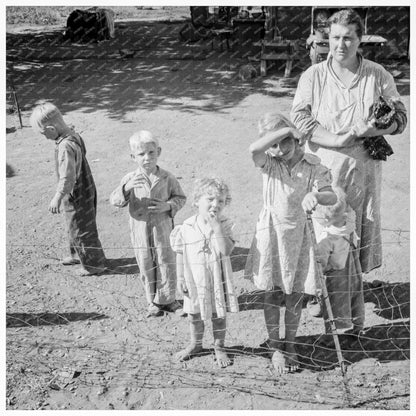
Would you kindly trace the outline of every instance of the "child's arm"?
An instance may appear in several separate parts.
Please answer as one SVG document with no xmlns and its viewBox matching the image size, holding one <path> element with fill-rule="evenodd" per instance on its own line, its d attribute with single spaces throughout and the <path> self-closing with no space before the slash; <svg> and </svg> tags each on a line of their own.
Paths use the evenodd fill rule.
<svg viewBox="0 0 416 416">
<path fill-rule="evenodd" d="M 77 173 L 77 166 L 76 161 L 82 157 L 77 147 L 73 147 L 64 141 L 60 146 L 58 150 L 58 172 L 59 180 L 56 192 L 49 205 L 48 210 L 52 213 L 60 213 L 60 206 L 63 198 L 73 190 L 76 181 Z"/>
<path fill-rule="evenodd" d="M 306 213 L 311 213 L 315 208 L 318 204 L 323 205 L 334 205 L 337 201 L 337 197 L 330 186 L 326 186 L 318 191 L 313 191 L 306 194 L 302 202 L 302 207 Z"/>
<path fill-rule="evenodd" d="M 250 145 L 249 151 L 256 166 L 261 167 L 265 166 L 266 160 L 266 156 L 265 151 L 275 144 L 275 143 L 288 136 L 292 136 L 294 138 L 300 138 L 300 134 L 295 128 L 286 127 L 281 129 L 267 133 Z"/>
<path fill-rule="evenodd" d="M 184 275 L 183 254 L 178 252 L 176 255 L 176 263 L 177 279 L 177 283 L 178 291 L 185 296 L 189 296 L 188 290 L 185 283 Z"/>
<path fill-rule="evenodd" d="M 137 176 L 135 172 L 132 172 L 123 177 L 119 185 L 111 194 L 109 199 L 111 204 L 117 207 L 125 207 L 129 202 L 130 191 L 134 188 L 134 186 L 138 184 L 140 180 L 139 176 Z"/>
<path fill-rule="evenodd" d="M 175 178 L 172 182 L 172 186 L 171 195 L 167 202 L 170 204 L 170 216 L 173 218 L 176 214 L 185 204 L 187 199 L 180 185 L 179 181 Z"/>
</svg>

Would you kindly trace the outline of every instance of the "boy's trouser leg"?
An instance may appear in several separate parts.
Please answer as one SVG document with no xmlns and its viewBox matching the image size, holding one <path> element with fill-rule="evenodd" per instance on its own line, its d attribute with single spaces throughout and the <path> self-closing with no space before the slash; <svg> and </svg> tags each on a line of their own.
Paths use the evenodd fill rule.
<svg viewBox="0 0 416 416">
<path fill-rule="evenodd" d="M 280 308 L 283 302 L 284 296 L 283 292 L 279 288 L 275 288 L 270 291 L 266 291 L 264 297 L 264 315 L 266 327 L 268 334 L 268 341 L 271 348 L 277 348 L 280 339 L 279 335 L 280 323 Z"/>
<path fill-rule="evenodd" d="M 135 255 L 136 259 L 140 272 L 140 276 L 143 286 L 145 293 L 147 304 L 149 305 L 155 302 L 155 298 L 157 287 L 157 270 L 153 260 L 150 248 L 143 246 L 142 247 L 135 242 Z"/>
<path fill-rule="evenodd" d="M 99 271 L 105 268 L 106 260 L 100 241 L 98 237 L 98 232 L 96 226 L 94 210 L 78 212 L 74 209 L 65 212 L 68 230 L 70 247 L 73 247 L 76 251 L 83 267 L 88 271 L 92 273 Z"/>
</svg>

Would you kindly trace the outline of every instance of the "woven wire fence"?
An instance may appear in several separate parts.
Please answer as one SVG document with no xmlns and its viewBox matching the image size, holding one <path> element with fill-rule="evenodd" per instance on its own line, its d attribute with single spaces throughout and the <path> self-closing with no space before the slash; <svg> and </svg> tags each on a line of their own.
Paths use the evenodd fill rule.
<svg viewBox="0 0 416 416">
<path fill-rule="evenodd" d="M 249 249 L 237 248 L 231 256 L 236 287 L 240 289 L 239 301 L 240 313 L 227 315 L 226 347 L 233 364 L 225 370 L 219 370 L 215 363 L 211 323 L 206 321 L 203 350 L 189 361 L 182 362 L 176 361 L 175 354 L 189 343 L 188 323 L 186 318 L 167 312 L 161 317 L 146 318 L 147 306 L 134 255 L 113 261 L 105 275 L 94 278 L 76 277 L 71 269 L 50 261 L 59 259 L 59 248 L 46 244 L 35 246 L 10 244 L 8 248 L 8 281 L 13 281 L 13 275 L 19 272 L 15 256 L 25 258 L 30 251 L 33 278 L 19 290 L 25 298 L 32 293 L 39 312 L 7 312 L 7 349 L 15 368 L 36 369 L 38 377 L 43 375 L 43 388 L 56 390 L 87 387 L 96 389 L 103 394 L 109 389 L 124 388 L 132 394 L 143 389 L 195 388 L 263 396 L 283 400 L 293 396 L 293 401 L 315 405 L 320 403 L 335 408 L 371 407 L 371 403 L 386 400 L 385 408 L 395 408 L 387 403 L 409 394 L 407 375 L 386 375 L 380 363 L 391 361 L 408 361 L 410 357 L 409 283 L 364 282 L 364 301 L 375 305 L 372 313 L 383 318 L 381 323 L 366 325 L 361 335 L 339 334 L 342 355 L 347 365 L 345 375 L 340 370 L 334 340 L 330 333 L 325 334 L 322 318 L 311 318 L 304 308 L 295 347 L 302 371 L 278 377 L 271 364 L 271 351 L 260 345 L 266 334 L 263 318 L 264 292 L 245 282 L 243 268 Z M 66 290 L 71 291 L 71 298 L 65 302 L 78 312 L 64 312 L 54 299 L 54 294 L 45 287 L 45 274 L 55 280 L 54 289 L 57 296 Z M 133 247 L 106 247 L 107 252 L 133 253 Z M 407 232 L 397 230 L 402 247 L 408 244 Z M 359 365 L 368 360 L 372 361 L 370 374 Z M 251 235 L 245 233 L 236 237 L 242 242 Z M 391 391 L 392 378 L 400 389 Z M 35 334 L 42 327 L 42 342 Z M 399 244 L 397 239 L 384 244 Z M 366 383 L 370 383 L 371 389 L 362 388 Z"/>
</svg>

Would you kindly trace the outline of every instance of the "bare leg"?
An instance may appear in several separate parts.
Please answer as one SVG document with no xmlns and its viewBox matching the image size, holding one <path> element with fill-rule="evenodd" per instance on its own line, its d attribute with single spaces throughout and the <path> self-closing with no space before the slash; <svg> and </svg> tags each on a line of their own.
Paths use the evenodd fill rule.
<svg viewBox="0 0 416 416">
<path fill-rule="evenodd" d="M 271 349 L 278 349 L 280 344 L 279 342 L 280 314 L 280 307 L 283 302 L 284 296 L 283 292 L 279 289 L 274 289 L 271 291 L 267 291 L 264 296 L 264 315 L 266 327 L 268 334 L 268 339 L 267 343 Z"/>
<path fill-rule="evenodd" d="M 184 349 L 180 351 L 176 354 L 176 359 L 180 361 L 188 360 L 202 351 L 202 343 L 204 332 L 204 321 L 201 320 L 201 316 L 198 312 L 198 314 L 189 314 L 190 332 L 191 339 L 189 345 Z"/>
<path fill-rule="evenodd" d="M 295 346 L 295 339 L 302 311 L 302 306 L 303 294 L 297 293 L 286 295 L 285 328 L 285 346 L 284 351 L 277 351 L 273 354 L 272 361 L 274 367 L 278 374 L 282 374 L 286 373 L 295 372 L 299 369 L 299 362 Z"/>
<path fill-rule="evenodd" d="M 214 340 L 214 347 L 215 355 L 218 366 L 222 368 L 227 366 L 231 364 L 231 360 L 226 353 L 225 348 L 226 323 L 226 318 L 218 318 L 214 315 L 212 319 Z"/>
</svg>

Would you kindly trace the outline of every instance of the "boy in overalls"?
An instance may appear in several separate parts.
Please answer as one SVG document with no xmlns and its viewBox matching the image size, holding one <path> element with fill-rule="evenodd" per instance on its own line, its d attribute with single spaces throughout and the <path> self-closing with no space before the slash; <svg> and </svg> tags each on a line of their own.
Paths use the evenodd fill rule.
<svg viewBox="0 0 416 416">
<path fill-rule="evenodd" d="M 83 139 L 66 124 L 59 109 L 51 103 L 46 102 L 35 107 L 30 118 L 32 127 L 48 139 L 55 141 L 55 162 L 58 181 L 56 192 L 49 205 L 48 209 L 52 214 L 60 213 L 62 205 L 66 220 L 70 247 L 70 256 L 63 259 L 62 264 L 68 265 L 80 263 L 82 267 L 76 272 L 80 276 L 95 275 L 103 273 L 106 269 L 106 259 L 98 235 L 96 220 L 97 197 L 95 184 L 86 157 L 86 151 Z"/>
</svg>

